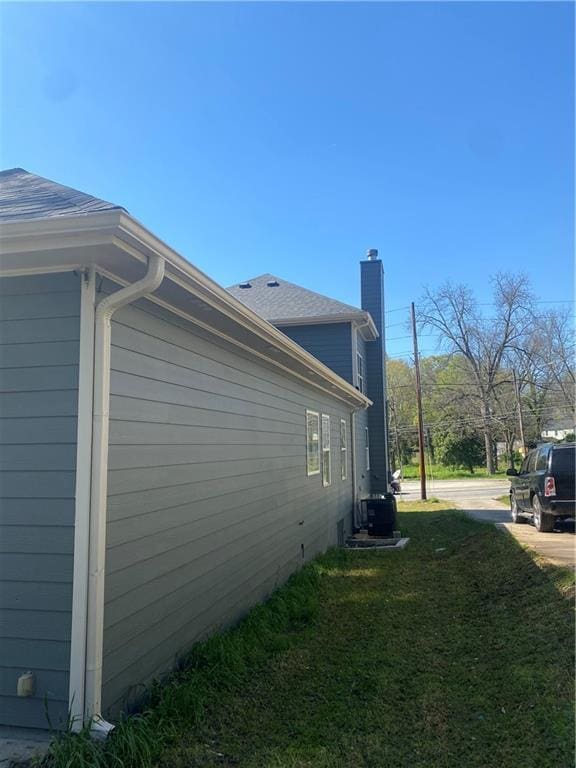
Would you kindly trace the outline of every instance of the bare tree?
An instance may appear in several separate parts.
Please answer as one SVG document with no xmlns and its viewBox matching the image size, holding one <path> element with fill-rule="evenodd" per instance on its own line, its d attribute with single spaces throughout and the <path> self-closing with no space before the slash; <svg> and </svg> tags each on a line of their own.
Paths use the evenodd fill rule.
<svg viewBox="0 0 576 768">
<path fill-rule="evenodd" d="M 575 352 L 574 333 L 571 314 L 568 310 L 553 309 L 549 311 L 534 314 L 533 322 L 526 336 L 509 356 L 510 365 L 517 370 L 523 403 L 530 418 L 531 424 L 532 440 L 539 438 L 545 422 L 550 417 L 575 412 Z"/>
<path fill-rule="evenodd" d="M 550 389 L 555 389 L 562 397 L 564 404 L 573 406 L 576 381 L 575 370 L 575 344 L 573 318 L 570 311 L 554 309 L 548 312 L 539 314 L 535 319 L 535 329 L 534 338 L 531 348 L 531 355 L 536 366 L 540 369 L 542 378 L 550 382 Z"/>
<path fill-rule="evenodd" d="M 533 299 L 527 276 L 499 273 L 493 279 L 493 305 L 491 313 L 483 314 L 470 288 L 463 285 L 454 285 L 449 282 L 435 290 L 427 289 L 419 304 L 418 318 L 420 326 L 431 328 L 440 334 L 440 348 L 451 354 L 459 355 L 468 369 L 469 379 L 474 386 L 474 391 L 470 393 L 470 407 L 476 411 L 481 423 L 485 446 L 487 471 L 491 474 L 495 472 L 493 431 L 494 421 L 495 390 L 502 380 L 500 375 L 507 353 L 521 344 L 533 321 L 532 305 Z"/>
</svg>

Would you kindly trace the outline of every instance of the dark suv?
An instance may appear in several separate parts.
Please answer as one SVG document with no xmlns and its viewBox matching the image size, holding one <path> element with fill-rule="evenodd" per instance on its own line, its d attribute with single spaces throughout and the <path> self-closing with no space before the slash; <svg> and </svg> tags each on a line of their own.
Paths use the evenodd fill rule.
<svg viewBox="0 0 576 768">
<path fill-rule="evenodd" d="M 552 444 L 548 442 L 529 452 L 523 462 L 519 472 L 514 469 L 506 470 L 511 479 L 510 498 L 512 521 L 521 524 L 531 517 L 537 530 L 544 532 L 553 531 L 556 519 L 573 518 L 576 513 L 576 484 L 575 475 L 576 453 L 576 443 Z"/>
</svg>

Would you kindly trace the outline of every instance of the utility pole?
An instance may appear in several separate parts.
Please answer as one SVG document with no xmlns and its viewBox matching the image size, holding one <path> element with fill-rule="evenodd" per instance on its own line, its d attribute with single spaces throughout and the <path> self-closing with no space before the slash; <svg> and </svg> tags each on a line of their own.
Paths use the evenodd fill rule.
<svg viewBox="0 0 576 768">
<path fill-rule="evenodd" d="M 416 386 L 416 391 L 418 418 L 419 452 L 420 473 L 421 493 L 421 500 L 427 500 L 426 487 L 426 475 L 424 449 L 425 444 L 424 439 L 424 431 L 422 406 L 421 387 L 420 370 L 416 327 L 415 308 L 414 302 L 411 303 L 411 312 L 413 340 Z"/>
<path fill-rule="evenodd" d="M 514 368 L 512 371 L 513 377 L 514 389 L 517 406 L 519 423 L 520 436 L 522 447 L 522 451 L 524 458 L 526 455 L 526 445 L 524 433 L 524 425 L 522 408 L 521 404 L 519 387 L 516 372 Z"/>
</svg>

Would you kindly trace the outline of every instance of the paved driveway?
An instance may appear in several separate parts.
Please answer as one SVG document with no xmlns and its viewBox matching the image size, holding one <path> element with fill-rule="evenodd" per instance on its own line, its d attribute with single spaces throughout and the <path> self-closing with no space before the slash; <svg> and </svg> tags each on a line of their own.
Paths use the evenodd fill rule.
<svg viewBox="0 0 576 768">
<path fill-rule="evenodd" d="M 493 522 L 513 535 L 522 544 L 530 547 L 555 564 L 572 567 L 576 566 L 576 553 L 573 522 L 562 523 L 554 533 L 540 533 L 530 523 L 522 524 L 513 524 L 510 519 L 509 508 L 496 501 L 497 497 L 507 494 L 509 490 L 509 480 L 477 479 L 447 481 L 432 481 L 428 483 L 428 497 L 433 496 L 454 502 L 455 506 L 466 511 L 473 518 L 488 522 Z M 420 484 L 415 481 L 405 481 L 402 485 L 402 494 L 399 500 L 414 500 L 420 498 Z"/>
</svg>

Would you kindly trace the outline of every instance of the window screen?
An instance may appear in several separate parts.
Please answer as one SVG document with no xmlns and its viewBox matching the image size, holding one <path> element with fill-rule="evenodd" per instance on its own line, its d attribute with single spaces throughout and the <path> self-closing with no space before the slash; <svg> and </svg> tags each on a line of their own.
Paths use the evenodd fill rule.
<svg viewBox="0 0 576 768">
<path fill-rule="evenodd" d="M 331 462 L 330 439 L 330 416 L 322 413 L 322 475 L 323 485 L 328 487 L 331 483 Z"/>
<path fill-rule="evenodd" d="M 340 443 L 341 465 L 341 479 L 346 481 L 347 477 L 347 432 L 346 423 L 343 418 L 340 422 Z"/>
<path fill-rule="evenodd" d="M 319 435 L 320 428 L 319 423 L 319 413 L 312 411 L 306 411 L 307 452 L 307 475 L 310 476 L 320 473 L 320 458 Z"/>
</svg>

